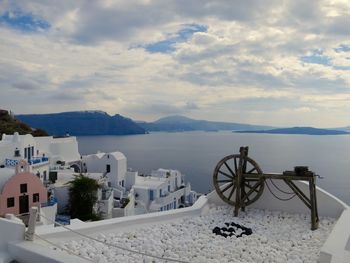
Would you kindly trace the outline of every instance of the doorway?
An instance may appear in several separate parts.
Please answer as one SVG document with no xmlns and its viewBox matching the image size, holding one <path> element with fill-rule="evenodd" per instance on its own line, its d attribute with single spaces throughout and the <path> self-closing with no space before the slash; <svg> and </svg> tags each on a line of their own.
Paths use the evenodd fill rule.
<svg viewBox="0 0 350 263">
<path fill-rule="evenodd" d="M 27 195 L 23 195 L 19 197 L 19 207 L 20 211 L 18 212 L 21 214 L 30 212 L 29 211 L 29 196 Z"/>
</svg>

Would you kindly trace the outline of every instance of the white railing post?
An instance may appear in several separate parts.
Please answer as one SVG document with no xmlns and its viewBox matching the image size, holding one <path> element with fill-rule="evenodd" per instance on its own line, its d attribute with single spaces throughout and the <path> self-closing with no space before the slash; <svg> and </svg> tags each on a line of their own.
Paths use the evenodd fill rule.
<svg viewBox="0 0 350 263">
<path fill-rule="evenodd" d="M 25 240 L 29 241 L 33 241 L 34 239 L 35 229 L 36 221 L 38 213 L 38 207 L 31 207 L 30 210 L 30 214 L 27 231 L 25 233 Z"/>
</svg>

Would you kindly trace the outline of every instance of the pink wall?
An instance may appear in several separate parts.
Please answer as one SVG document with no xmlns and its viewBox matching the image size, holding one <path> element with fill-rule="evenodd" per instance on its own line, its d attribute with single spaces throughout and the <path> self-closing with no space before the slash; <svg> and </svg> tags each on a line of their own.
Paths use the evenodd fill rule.
<svg viewBox="0 0 350 263">
<path fill-rule="evenodd" d="M 8 180 L 4 186 L 0 195 L 0 217 L 7 213 L 18 214 L 20 213 L 19 202 L 19 197 L 25 194 L 20 194 L 20 184 L 27 184 L 27 191 L 25 195 L 28 195 L 29 203 L 29 208 L 33 206 L 38 206 L 42 203 L 47 202 L 47 190 L 44 186 L 40 179 L 35 175 L 29 172 L 20 172 L 13 176 Z M 14 197 L 15 201 L 14 207 L 7 208 L 7 198 Z M 39 201 L 34 203 L 33 200 L 33 193 L 39 193 Z"/>
</svg>

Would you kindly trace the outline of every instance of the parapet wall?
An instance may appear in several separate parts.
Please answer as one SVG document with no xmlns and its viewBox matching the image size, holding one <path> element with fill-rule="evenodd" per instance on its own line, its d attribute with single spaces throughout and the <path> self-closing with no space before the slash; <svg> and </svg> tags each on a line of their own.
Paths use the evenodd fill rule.
<svg viewBox="0 0 350 263">
<path fill-rule="evenodd" d="M 124 217 L 108 219 L 100 221 L 70 225 L 69 228 L 78 231 L 83 234 L 88 234 L 88 235 L 106 232 L 124 230 L 129 228 L 134 229 L 149 224 L 155 224 L 158 222 L 163 222 L 175 220 L 181 218 L 197 216 L 204 214 L 209 210 L 209 206 L 207 204 L 207 197 L 202 195 L 192 207 L 159 212 L 157 212 L 139 215 Z M 69 239 L 77 239 L 82 238 L 75 234 L 61 227 L 57 227 L 55 228 L 43 226 L 36 229 L 36 234 L 41 236 L 50 240 Z"/>
<path fill-rule="evenodd" d="M 311 212 L 300 199 L 296 196 L 292 199 L 288 201 L 281 201 L 274 197 L 267 188 L 265 185 L 263 193 L 259 199 L 248 207 L 254 208 L 283 211 L 294 213 L 300 213 L 307 214 Z M 318 187 L 316 190 L 318 210 L 319 216 L 326 216 L 335 218 L 339 218 L 343 211 L 349 207 L 339 199 L 329 193 Z M 208 202 L 217 205 L 222 205 L 226 204 L 221 199 L 215 191 L 207 194 Z M 308 184 L 304 182 L 300 181 L 293 181 L 308 197 L 309 195 L 309 191 Z M 280 180 L 274 180 L 274 183 L 280 188 L 285 191 L 291 192 L 290 188 L 286 188 L 286 184 Z M 290 197 L 289 196 L 278 191 L 272 184 L 268 182 L 272 191 L 278 196 L 284 198 Z"/>
</svg>

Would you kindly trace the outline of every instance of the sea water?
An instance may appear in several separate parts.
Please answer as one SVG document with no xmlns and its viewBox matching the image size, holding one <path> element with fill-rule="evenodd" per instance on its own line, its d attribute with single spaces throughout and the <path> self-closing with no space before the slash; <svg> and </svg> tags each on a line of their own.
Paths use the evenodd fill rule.
<svg viewBox="0 0 350 263">
<path fill-rule="evenodd" d="M 176 169 L 186 175 L 185 180 L 190 182 L 193 189 L 202 193 L 207 193 L 213 189 L 212 178 L 213 171 L 218 161 L 225 156 L 234 153 L 239 153 L 239 146 L 249 146 L 249 156 L 256 161 L 264 172 L 275 172 L 279 173 L 285 170 L 293 170 L 293 167 L 298 165 L 309 166 L 309 169 L 325 178 L 316 180 L 318 185 L 350 205 L 350 135 L 344 135 L 331 136 L 299 135 L 253 134 L 245 134 L 229 132 L 189 132 L 167 133 L 158 132 L 142 135 L 118 136 L 96 136 L 78 137 L 80 154 L 90 154 L 99 151 L 107 152 L 120 151 L 127 157 L 128 167 L 143 174 L 149 174 L 153 170 L 160 168 Z"/>
</svg>

